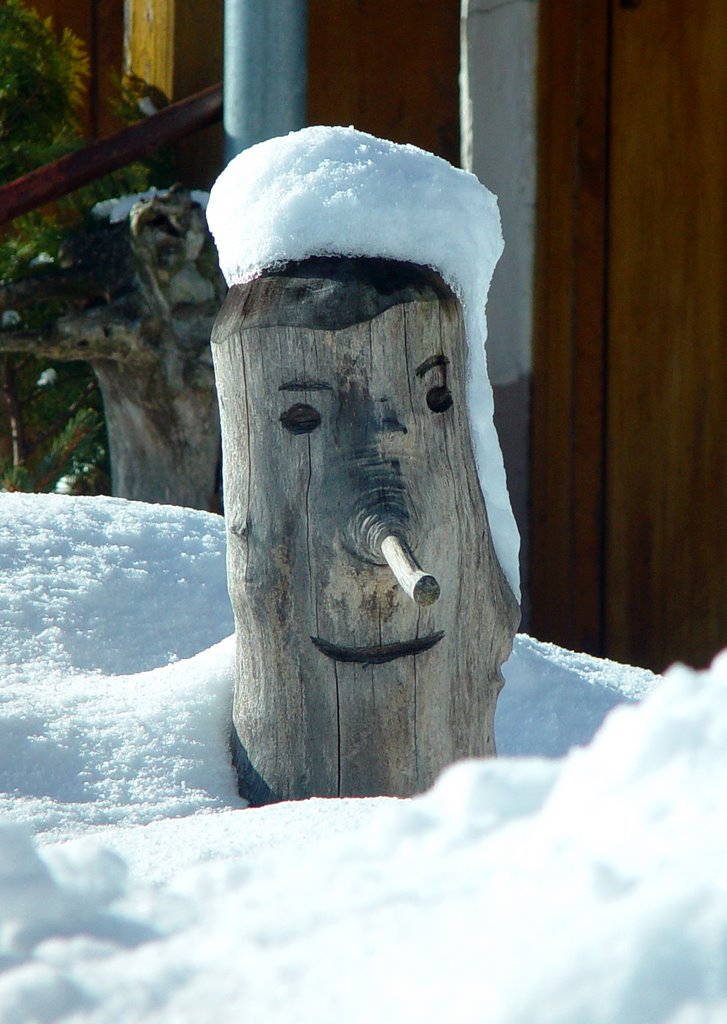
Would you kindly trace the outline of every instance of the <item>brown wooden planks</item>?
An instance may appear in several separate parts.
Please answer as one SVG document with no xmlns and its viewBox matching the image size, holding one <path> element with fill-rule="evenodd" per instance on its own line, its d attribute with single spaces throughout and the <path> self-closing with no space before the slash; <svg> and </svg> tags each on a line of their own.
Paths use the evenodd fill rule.
<svg viewBox="0 0 727 1024">
<path fill-rule="evenodd" d="M 400 142 L 415 144 L 459 164 L 459 97 L 458 93 L 460 10 L 459 0 L 338 0 L 309 0 L 309 124 L 354 124 L 358 129 Z"/>
<path fill-rule="evenodd" d="M 606 96 L 607 12 L 605 4 L 586 2 L 566 5 L 546 0 L 540 8 L 538 221 L 533 376 L 533 451 L 532 582 L 533 630 L 538 636 L 578 649 L 600 651 L 602 640 L 601 554 L 604 476 L 602 470 L 604 333 Z"/>
<path fill-rule="evenodd" d="M 614 7 L 612 58 L 608 401 L 607 485 L 608 489 L 606 643 L 612 656 L 661 668 L 676 658 L 703 665 L 727 642 L 727 467 L 725 440 L 727 421 L 727 65 L 723 54 L 727 37 L 727 6 L 707 0 L 667 0 L 660 4 L 644 3 L 632 11 Z"/>
</svg>

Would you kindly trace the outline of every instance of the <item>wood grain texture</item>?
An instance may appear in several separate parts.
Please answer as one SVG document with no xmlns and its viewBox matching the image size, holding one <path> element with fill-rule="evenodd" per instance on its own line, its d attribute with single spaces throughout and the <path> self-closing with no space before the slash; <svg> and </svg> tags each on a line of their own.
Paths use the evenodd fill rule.
<svg viewBox="0 0 727 1024">
<path fill-rule="evenodd" d="M 725 643 L 727 471 L 722 449 L 727 405 L 727 357 L 724 343 L 727 314 L 727 145 L 724 112 L 727 95 L 727 69 L 722 54 L 727 31 L 727 8 L 704 0 L 643 3 L 627 8 L 615 2 L 561 4 L 546 0 L 540 5 L 540 143 L 536 319 L 534 362 L 532 577 L 535 633 L 564 645 L 659 669 L 676 659 L 704 665 Z"/>
<path fill-rule="evenodd" d="M 58 309 L 55 319 L 34 330 L 5 329 L 0 334 L 0 351 L 26 353 L 36 358 L 88 361 L 100 384 L 107 427 L 113 494 L 130 499 L 208 509 L 217 507 L 216 476 L 219 454 L 217 404 L 209 343 L 210 332 L 226 289 L 201 209 L 182 189 L 139 202 L 125 222 L 75 232 L 64 244 L 61 261 L 15 282 L 0 285 L 0 308 L 22 309 L 52 302 Z"/>
<path fill-rule="evenodd" d="M 539 14 L 539 144 L 533 374 L 531 570 L 533 631 L 538 636 L 573 649 L 602 653 L 604 478 L 603 456 L 604 416 L 607 154 L 608 4 L 581 0 L 567 4 L 543 0 Z"/>
<path fill-rule="evenodd" d="M 309 34 L 308 124 L 348 125 L 397 142 L 413 143 L 459 165 L 459 64 L 460 0 L 343 0 L 308 0 Z"/>
<path fill-rule="evenodd" d="M 494 555 L 470 441 L 465 398 L 466 355 L 460 306 L 433 272 L 388 260 L 311 260 L 230 290 L 214 331 L 213 348 L 223 433 L 225 511 L 228 529 L 228 582 L 236 620 L 237 652 L 234 726 L 241 790 L 253 803 L 308 796 L 408 795 L 428 787 L 444 766 L 459 757 L 494 753 L 494 710 L 501 683 L 500 667 L 510 650 L 520 613 Z M 420 607 L 401 589 L 372 538 L 371 520 L 399 535 L 442 585 L 440 600 Z M 295 403 L 315 409 L 307 434 L 285 428 L 285 413 Z M 441 414 L 427 406 L 428 391 L 446 385 L 453 403 Z M 434 355 L 446 356 L 418 375 L 416 371 Z"/>
<path fill-rule="evenodd" d="M 727 34 L 727 5 L 708 1 L 668 0 L 626 11 L 616 7 L 613 18 L 611 128 L 607 489 L 608 493 L 606 643 L 611 656 L 661 669 L 676 658 L 703 666 L 727 641 L 727 463 L 724 444 L 727 412 L 727 64 L 723 55 Z"/>
</svg>

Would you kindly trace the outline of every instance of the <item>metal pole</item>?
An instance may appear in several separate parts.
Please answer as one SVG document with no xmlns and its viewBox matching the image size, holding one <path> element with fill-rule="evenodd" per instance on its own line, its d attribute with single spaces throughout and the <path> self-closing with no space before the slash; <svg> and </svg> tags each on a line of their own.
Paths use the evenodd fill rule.
<svg viewBox="0 0 727 1024">
<path fill-rule="evenodd" d="M 260 141 L 304 127 L 306 123 L 307 61 L 307 0 L 225 0 L 224 62 L 224 108 L 225 154 L 227 162 L 244 149 Z"/>
</svg>

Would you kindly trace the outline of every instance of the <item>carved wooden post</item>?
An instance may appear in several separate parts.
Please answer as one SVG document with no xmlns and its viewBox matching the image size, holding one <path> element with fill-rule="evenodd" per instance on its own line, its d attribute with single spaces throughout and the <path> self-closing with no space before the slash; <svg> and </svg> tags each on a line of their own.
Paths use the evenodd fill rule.
<svg viewBox="0 0 727 1024">
<path fill-rule="evenodd" d="M 213 331 L 213 351 L 222 422 L 225 508 L 228 532 L 228 580 L 238 634 L 233 739 L 241 792 L 253 804 L 308 796 L 409 795 L 427 788 L 444 766 L 461 757 L 494 754 L 493 721 L 501 674 L 520 615 L 495 555 L 472 450 L 465 395 L 467 354 L 460 305 L 437 273 L 412 264 L 369 258 L 312 258 L 231 288 Z"/>
</svg>

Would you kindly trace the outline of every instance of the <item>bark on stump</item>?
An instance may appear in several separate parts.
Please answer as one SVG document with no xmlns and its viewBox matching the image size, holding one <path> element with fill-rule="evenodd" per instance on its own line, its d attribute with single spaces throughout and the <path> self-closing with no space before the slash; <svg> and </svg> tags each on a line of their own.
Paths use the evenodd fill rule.
<svg viewBox="0 0 727 1024">
<path fill-rule="evenodd" d="M 223 434 L 224 496 L 228 538 L 228 584 L 236 622 L 237 647 L 232 739 L 242 795 L 253 804 L 312 796 L 410 795 L 429 787 L 446 764 L 463 757 L 494 754 L 494 712 L 502 681 L 500 668 L 510 651 L 520 612 L 495 555 L 474 460 L 466 407 L 467 348 L 459 303 L 438 275 L 420 266 L 379 259 L 313 258 L 231 288 L 215 325 L 212 344 Z"/>
</svg>

